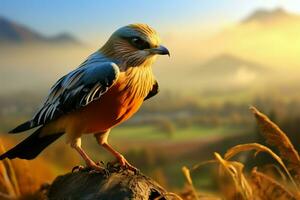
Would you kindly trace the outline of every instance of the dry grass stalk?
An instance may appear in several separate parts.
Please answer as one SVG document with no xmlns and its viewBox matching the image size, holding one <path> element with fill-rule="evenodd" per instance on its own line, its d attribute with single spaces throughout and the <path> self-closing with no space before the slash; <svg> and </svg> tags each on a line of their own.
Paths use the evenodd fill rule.
<svg viewBox="0 0 300 200">
<path fill-rule="evenodd" d="M 287 184 L 288 180 L 287 181 L 286 173 L 284 173 L 280 167 L 275 164 L 267 164 L 261 167 L 263 168 L 260 168 L 260 171 L 273 178 L 277 178 L 278 175 L 280 176 L 283 183 Z M 277 175 L 273 175 L 276 174 L 277 174 Z M 273 173 L 275 174 L 272 174 Z"/>
<path fill-rule="evenodd" d="M 269 177 L 262 173 L 257 171 L 256 169 L 253 169 L 251 173 L 251 182 L 253 190 L 253 192 L 256 198 L 259 198 L 263 200 L 296 200 L 300 198 L 297 198 L 283 186 L 274 179 L 270 177 Z"/>
<path fill-rule="evenodd" d="M 167 193 L 166 193 L 161 196 L 154 199 L 155 200 L 160 200 L 166 197 L 173 197 L 178 200 L 183 200 L 180 196 L 174 193 L 170 192 L 169 192 Z"/>
<path fill-rule="evenodd" d="M 197 164 L 193 166 L 190 170 L 190 171 L 194 171 L 199 169 L 201 167 L 208 164 L 213 164 L 217 162 L 216 160 L 206 160 L 208 161 L 204 161 Z"/>
<path fill-rule="evenodd" d="M 3 162 L 0 162 L 0 184 L 1 190 L 0 195 L 0 199 L 4 198 L 2 199 L 16 198 L 17 196 L 16 192 L 15 191 L 12 183 L 9 176 L 8 175 L 5 165 L 4 166 Z"/>
<path fill-rule="evenodd" d="M 190 174 L 190 170 L 185 166 L 183 166 L 182 169 L 182 171 L 186 179 L 188 184 L 191 188 L 193 193 L 193 195 L 195 198 L 195 200 L 199 200 L 197 191 L 196 190 L 193 184 L 193 182 Z"/>
<path fill-rule="evenodd" d="M 266 116 L 262 113 L 258 111 L 255 107 L 251 107 L 250 109 L 253 113 L 256 118 L 258 124 L 263 136 L 265 137 L 267 143 L 278 148 L 278 149 L 280 153 L 280 157 L 287 162 L 287 166 L 289 170 L 294 176 L 297 181 L 299 187 L 300 179 L 300 158 L 298 153 L 289 139 L 285 133 L 274 123 Z"/>
<path fill-rule="evenodd" d="M 249 144 L 245 144 L 237 145 L 229 149 L 226 153 L 224 157 L 227 160 L 231 158 L 237 154 L 241 152 L 254 150 L 256 151 L 255 155 L 259 153 L 260 152 L 265 152 L 272 156 L 281 166 L 284 169 L 292 183 L 297 189 L 297 185 L 294 180 L 289 171 L 280 157 L 272 151 L 272 150 L 265 146 L 257 143 L 247 143 Z"/>
<path fill-rule="evenodd" d="M 252 200 L 253 198 L 253 192 L 251 187 L 244 175 L 243 173 L 243 169 L 244 167 L 242 163 L 231 161 L 224 160 L 218 153 L 215 153 L 216 160 L 220 163 L 222 167 L 221 169 L 223 169 L 231 176 L 233 181 L 234 181 L 235 187 L 240 194 L 242 195 L 243 199 L 248 200 Z"/>
<path fill-rule="evenodd" d="M 14 169 L 10 161 L 11 160 L 6 159 L 2 161 L 0 161 L 0 181 L 1 187 L 5 188 L 6 192 L 7 193 L 1 193 L 1 196 L 12 197 L 10 198 L 15 198 L 20 195 L 20 192 L 17 180 Z M 6 152 L 5 151 L 5 150 L 0 140 L 0 153 Z"/>
</svg>

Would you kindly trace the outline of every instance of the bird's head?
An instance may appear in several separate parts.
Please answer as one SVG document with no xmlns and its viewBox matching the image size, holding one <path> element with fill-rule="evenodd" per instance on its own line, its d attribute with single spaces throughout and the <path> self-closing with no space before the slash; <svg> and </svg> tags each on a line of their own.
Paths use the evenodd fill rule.
<svg viewBox="0 0 300 200">
<path fill-rule="evenodd" d="M 152 28 L 145 24 L 130 24 L 130 25 L 120 28 L 112 34 L 112 35 L 106 43 L 100 50 L 104 54 L 109 57 L 116 60 L 127 68 L 128 67 L 142 66 L 147 66 L 152 63 L 155 59 L 157 55 L 170 55 L 168 49 L 160 44 L 160 39 L 156 31 Z"/>
</svg>

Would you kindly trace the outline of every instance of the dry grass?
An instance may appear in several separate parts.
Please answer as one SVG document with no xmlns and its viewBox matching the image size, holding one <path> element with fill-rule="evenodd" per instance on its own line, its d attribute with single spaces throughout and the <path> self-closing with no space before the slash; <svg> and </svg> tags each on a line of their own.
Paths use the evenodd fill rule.
<svg viewBox="0 0 300 200">
<path fill-rule="evenodd" d="M 270 149 L 267 147 L 263 145 L 256 143 L 248 143 L 250 144 L 245 144 L 237 145 L 229 149 L 225 154 L 225 159 L 228 160 L 237 154 L 244 151 L 249 151 L 253 150 L 257 151 L 255 153 L 256 156 L 259 152 L 265 152 L 267 153 L 276 160 L 285 171 L 291 181 L 297 190 L 298 188 L 298 187 L 294 180 L 289 171 L 280 157 Z"/>
<path fill-rule="evenodd" d="M 297 200 L 296 195 L 292 194 L 287 188 L 276 181 L 272 178 L 258 171 L 254 168 L 251 173 L 250 181 L 254 192 L 254 196 L 258 197 L 258 199 L 265 199 L 288 200 Z"/>
<path fill-rule="evenodd" d="M 217 163 L 219 166 L 219 180 L 220 186 L 219 197 L 213 199 L 243 200 L 295 200 L 300 199 L 300 158 L 298 153 L 285 133 L 273 122 L 269 118 L 254 107 L 249 108 L 253 113 L 257 121 L 258 126 L 268 145 L 278 148 L 279 156 L 268 147 L 257 143 L 241 144 L 230 148 L 225 154 L 223 158 L 219 153 L 215 153 L 215 160 L 201 163 L 191 168 L 191 171 L 196 170 L 204 164 L 211 163 Z M 264 152 L 270 155 L 277 163 L 278 165 L 270 164 L 260 168 L 256 167 L 249 171 L 250 172 L 244 170 L 244 164 L 240 162 L 230 160 L 236 155 L 242 152 L 252 151 L 253 149 L 256 155 L 261 152 Z M 190 171 L 186 168 L 184 173 L 187 178 L 187 183 L 193 187 L 190 175 Z M 277 172 L 277 175 L 271 175 L 263 171 L 271 167 Z M 203 198 L 198 198 L 201 200 L 208 199 L 205 197 Z M 191 193 L 195 193 L 192 189 Z"/>
<path fill-rule="evenodd" d="M 15 171 L 10 160 L 6 159 L 4 161 L 0 162 L 0 186 L 1 190 L 0 195 L 0 199 L 14 199 L 20 196 L 20 191 L 18 182 L 16 176 Z M 0 144 L 0 153 L 6 152 L 1 142 Z"/>
<path fill-rule="evenodd" d="M 199 200 L 199 196 L 198 198 L 199 195 L 196 190 L 193 184 L 193 182 L 190 174 L 190 170 L 186 167 L 184 167 L 186 166 L 182 167 L 182 171 L 187 181 L 188 185 L 191 189 L 193 195 L 193 199 L 198 200 Z"/>
<path fill-rule="evenodd" d="M 34 160 L 29 162 L 25 160 L 18 159 L 12 160 L 6 159 L 0 162 L 0 200 L 13 199 L 37 200 L 42 198 L 40 191 L 41 186 L 47 182 L 51 182 L 54 177 L 54 173 L 49 169 L 52 168 L 48 166 L 48 162 L 41 158 Z M 4 142 L 0 140 L 0 154 L 6 151 L 2 144 L 4 143 L 6 144 L 11 142 L 6 140 Z"/>
<path fill-rule="evenodd" d="M 272 146 L 276 147 L 279 151 L 281 158 L 286 161 L 286 165 L 288 166 L 289 170 L 294 176 L 299 185 L 300 181 L 300 158 L 298 153 L 294 147 L 290 140 L 284 132 L 274 123 L 265 115 L 257 110 L 255 107 L 251 107 L 250 109 L 253 113 L 257 121 L 257 122 L 262 134 L 265 138 L 267 143 Z"/>
<path fill-rule="evenodd" d="M 232 178 L 234 185 L 235 190 L 236 188 L 236 192 L 240 195 L 242 199 L 248 200 L 249 199 L 253 199 L 253 192 L 251 187 L 248 181 L 243 172 L 244 166 L 243 164 L 235 161 L 229 161 L 224 159 L 217 153 L 215 153 L 215 157 L 219 164 L 220 164 L 219 171 L 220 175 L 223 176 L 228 175 Z"/>
</svg>

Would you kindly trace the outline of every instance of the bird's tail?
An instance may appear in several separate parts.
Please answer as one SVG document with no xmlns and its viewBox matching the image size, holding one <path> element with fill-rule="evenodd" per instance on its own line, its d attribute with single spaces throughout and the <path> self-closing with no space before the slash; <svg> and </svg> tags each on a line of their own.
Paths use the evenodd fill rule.
<svg viewBox="0 0 300 200">
<path fill-rule="evenodd" d="M 0 160 L 7 158 L 11 159 L 16 158 L 20 158 L 30 160 L 35 158 L 40 153 L 49 145 L 65 133 L 58 133 L 49 135 L 41 136 L 41 131 L 43 127 L 42 127 L 38 129 L 34 132 L 34 133 L 17 145 L 11 149 L 0 156 Z"/>
</svg>

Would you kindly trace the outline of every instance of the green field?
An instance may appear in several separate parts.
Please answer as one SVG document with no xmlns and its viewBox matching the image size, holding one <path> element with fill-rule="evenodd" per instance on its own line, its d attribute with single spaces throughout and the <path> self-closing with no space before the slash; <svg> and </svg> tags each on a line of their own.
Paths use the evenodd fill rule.
<svg viewBox="0 0 300 200">
<path fill-rule="evenodd" d="M 184 140 L 188 140 L 198 138 L 222 135 L 228 135 L 235 134 L 238 132 L 242 131 L 242 129 L 238 127 L 222 126 L 198 126 L 194 125 L 187 128 L 177 128 L 172 134 L 164 132 L 160 130 L 154 126 L 127 126 L 117 127 L 112 130 L 110 137 L 110 139 L 115 140 L 120 140 L 124 139 L 129 140 L 159 140 L 170 139 L 175 141 L 180 140 L 180 141 Z"/>
</svg>

